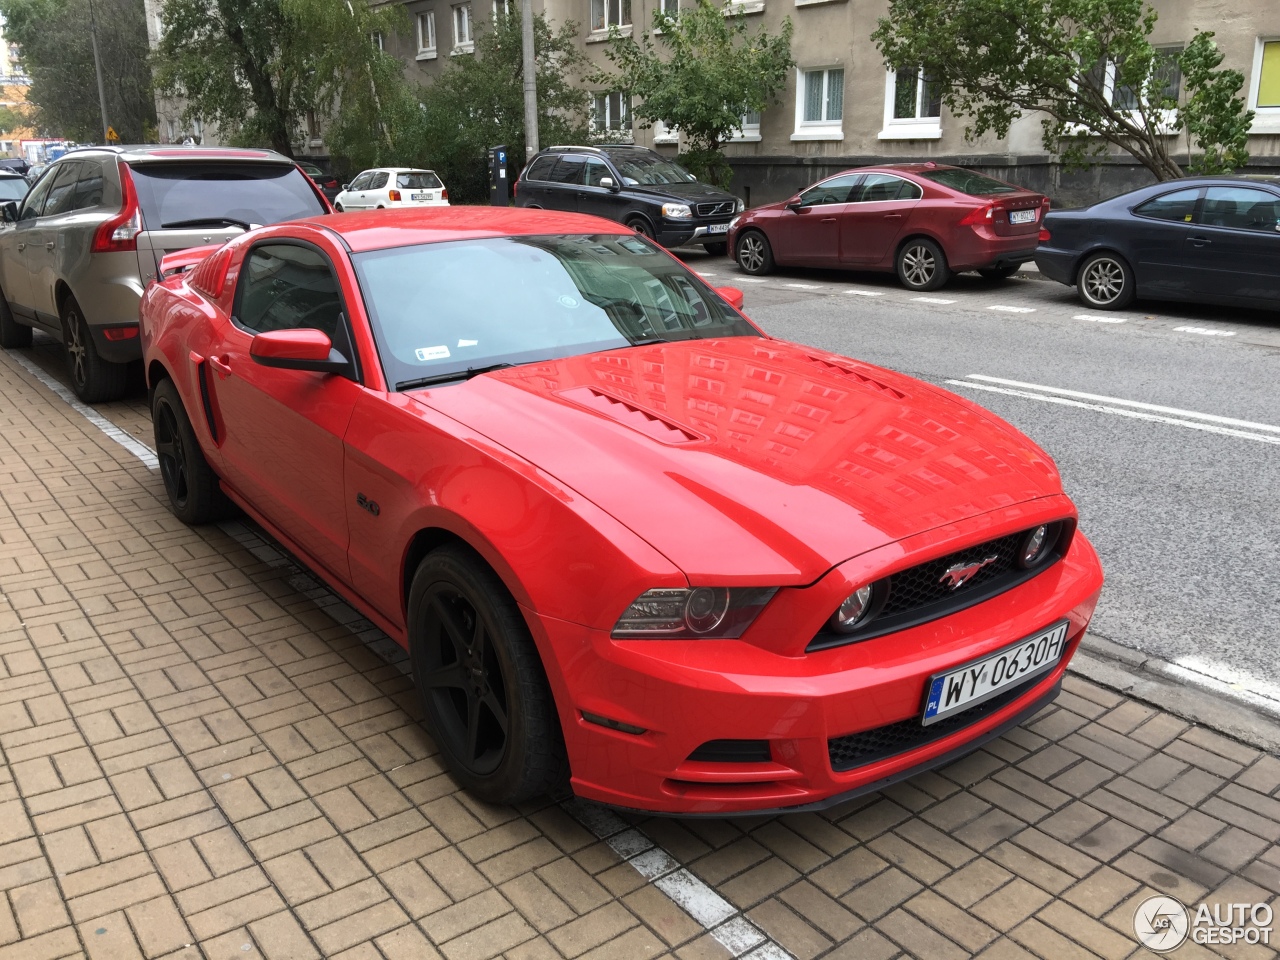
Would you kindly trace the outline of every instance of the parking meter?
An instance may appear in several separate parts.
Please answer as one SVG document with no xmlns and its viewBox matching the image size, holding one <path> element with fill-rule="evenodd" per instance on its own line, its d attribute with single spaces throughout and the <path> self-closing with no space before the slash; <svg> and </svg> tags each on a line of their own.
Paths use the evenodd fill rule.
<svg viewBox="0 0 1280 960">
<path fill-rule="evenodd" d="M 505 145 L 500 145 L 489 148 L 488 157 L 490 180 L 490 204 L 498 206 L 508 206 L 510 199 L 510 187 L 507 166 L 507 149 Z"/>
</svg>

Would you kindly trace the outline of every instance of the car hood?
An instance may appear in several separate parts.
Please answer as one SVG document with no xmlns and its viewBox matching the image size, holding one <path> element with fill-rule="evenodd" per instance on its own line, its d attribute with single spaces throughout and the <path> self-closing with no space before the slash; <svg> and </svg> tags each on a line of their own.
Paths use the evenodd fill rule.
<svg viewBox="0 0 1280 960">
<path fill-rule="evenodd" d="M 641 184 L 628 184 L 624 189 L 630 192 L 683 201 L 705 202 L 732 201 L 737 202 L 735 196 L 700 182 L 691 181 L 684 183 L 660 184 L 649 185 Z"/>
<path fill-rule="evenodd" d="M 496 371 L 458 384 L 412 393 L 412 398 L 470 427 L 531 462 L 615 517 L 672 561 L 694 582 L 810 584 L 830 568 L 862 552 L 947 524 L 1062 491 L 1058 474 L 1050 459 L 1022 434 L 970 403 L 920 381 L 815 349 L 757 337 L 733 337 L 618 349 Z"/>
</svg>

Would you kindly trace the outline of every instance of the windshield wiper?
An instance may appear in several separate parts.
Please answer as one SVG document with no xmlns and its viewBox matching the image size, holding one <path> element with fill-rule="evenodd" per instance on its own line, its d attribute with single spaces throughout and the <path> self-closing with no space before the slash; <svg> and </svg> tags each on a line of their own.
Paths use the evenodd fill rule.
<svg viewBox="0 0 1280 960">
<path fill-rule="evenodd" d="M 470 367 L 465 370 L 402 381 L 395 384 L 396 391 L 409 390 L 431 385 L 467 380 L 482 374 L 515 365 L 508 362 L 498 362 L 490 365 L 478 367 Z"/>
<path fill-rule="evenodd" d="M 663 344 L 672 342 L 669 338 L 653 337 L 631 340 L 629 346 L 642 346 L 658 344 Z"/>
<path fill-rule="evenodd" d="M 236 219 L 224 217 L 212 217 L 208 218 L 197 218 L 160 224 L 163 229 L 170 229 L 209 226 L 238 226 L 247 231 L 253 228 L 252 224 Z"/>
</svg>

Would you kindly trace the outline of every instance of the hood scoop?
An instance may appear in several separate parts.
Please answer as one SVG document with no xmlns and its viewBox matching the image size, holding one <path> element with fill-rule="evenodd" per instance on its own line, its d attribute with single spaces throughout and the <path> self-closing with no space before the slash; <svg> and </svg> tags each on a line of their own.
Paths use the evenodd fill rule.
<svg viewBox="0 0 1280 960">
<path fill-rule="evenodd" d="M 828 372 L 856 382 L 879 391 L 896 400 L 906 400 L 906 394 L 875 379 L 860 373 L 848 367 L 806 354 L 803 358 L 810 363 Z"/>
<path fill-rule="evenodd" d="M 705 439 L 681 426 L 629 402 L 603 392 L 593 387 L 583 386 L 563 391 L 559 394 L 562 398 L 633 429 L 658 442 L 675 445 L 698 442 Z"/>
</svg>

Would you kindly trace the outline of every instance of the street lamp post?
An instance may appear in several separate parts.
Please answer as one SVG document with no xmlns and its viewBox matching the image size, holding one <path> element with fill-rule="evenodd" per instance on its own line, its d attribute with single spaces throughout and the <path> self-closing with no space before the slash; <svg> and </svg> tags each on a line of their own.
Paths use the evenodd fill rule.
<svg viewBox="0 0 1280 960">
<path fill-rule="evenodd" d="M 538 115 L 536 93 L 536 76 L 532 0 L 521 0 L 523 71 L 523 80 L 526 163 L 539 149 Z"/>
<path fill-rule="evenodd" d="M 104 143 L 108 143 L 109 137 L 110 125 L 107 112 L 104 85 L 93 4 L 93 0 L 89 0 L 89 5 L 91 40 L 96 76 L 98 94 L 100 106 Z"/>
</svg>

